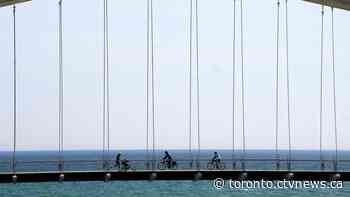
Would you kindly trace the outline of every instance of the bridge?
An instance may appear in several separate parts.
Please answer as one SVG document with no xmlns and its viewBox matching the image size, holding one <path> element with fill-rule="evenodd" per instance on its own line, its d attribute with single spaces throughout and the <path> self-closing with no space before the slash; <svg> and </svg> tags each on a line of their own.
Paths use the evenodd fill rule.
<svg viewBox="0 0 350 197">
<path fill-rule="evenodd" d="M 244 127 L 244 70 L 243 39 L 234 38 L 235 43 L 240 41 L 242 53 L 242 87 L 243 147 L 242 154 L 238 154 L 233 141 L 232 154 L 230 158 L 226 157 L 220 162 L 221 167 L 216 167 L 201 156 L 200 131 L 199 78 L 197 71 L 195 76 L 197 97 L 193 99 L 191 94 L 188 102 L 197 104 L 196 112 L 190 107 L 190 118 L 195 113 L 197 128 L 197 147 L 193 148 L 192 139 L 194 131 L 189 127 L 189 157 L 178 159 L 176 167 L 160 167 L 162 161 L 156 159 L 157 153 L 155 146 L 154 109 L 155 105 L 154 96 L 154 59 L 153 44 L 154 40 L 153 23 L 153 0 L 147 0 L 147 59 L 147 129 L 147 140 L 144 160 L 130 160 L 132 168 L 124 169 L 114 166 L 115 161 L 111 159 L 109 121 L 109 47 L 108 0 L 104 0 L 104 47 L 103 51 L 104 55 L 103 64 L 104 73 L 103 90 L 103 146 L 100 160 L 64 160 L 63 102 L 63 43 L 62 30 L 63 22 L 62 18 L 63 0 L 58 0 L 58 8 L 60 15 L 58 23 L 59 27 L 59 79 L 59 124 L 58 155 L 57 160 L 47 161 L 21 161 L 17 159 L 17 150 L 16 143 L 17 137 L 16 78 L 16 57 L 16 4 L 30 2 L 30 0 L 0 0 L 0 7 L 13 6 L 13 30 L 14 36 L 13 45 L 14 57 L 13 61 L 14 73 L 14 120 L 12 161 L 0 161 L 0 167 L 5 166 L 6 172 L 0 172 L 0 183 L 17 182 L 75 181 L 144 180 L 208 180 L 220 177 L 241 180 L 284 180 L 337 180 L 350 181 L 350 160 L 340 159 L 338 153 L 338 138 L 336 124 L 334 129 L 335 133 L 333 159 L 326 159 L 322 143 L 322 125 L 320 131 L 319 159 L 296 159 L 292 157 L 290 119 L 289 102 L 289 76 L 287 80 L 288 88 L 288 123 L 289 141 L 287 154 L 283 156 L 279 147 L 278 136 L 276 142 L 275 152 L 272 158 L 248 158 L 245 143 L 246 139 Z M 192 81 L 192 69 L 198 70 L 199 66 L 198 59 L 198 0 L 188 0 L 191 4 L 190 16 L 190 55 L 191 59 L 189 63 L 191 80 L 189 85 L 191 93 L 195 87 Z M 332 56 L 334 61 L 334 43 L 333 8 L 350 10 L 350 0 L 305 0 L 320 5 L 323 20 L 325 6 L 332 7 L 332 39 L 333 43 Z M 277 13 L 277 21 L 281 21 L 279 14 L 283 2 L 287 11 L 288 0 L 276 0 Z M 243 13 L 243 1 L 233 0 L 234 14 L 236 18 L 236 7 L 240 6 Z M 280 40 L 278 32 L 282 31 L 278 22 L 277 29 L 277 55 L 280 51 Z M 296 167 L 298 163 L 309 164 L 313 167 L 307 170 Z M 278 126 L 279 119 L 278 106 L 276 116 L 276 137 L 279 133 Z M 87 168 L 77 169 L 68 169 L 73 164 L 79 166 L 84 166 Z M 288 34 L 288 11 L 286 17 L 285 25 Z M 336 122 L 336 104 L 334 99 L 334 118 Z M 23 168 L 27 165 L 34 166 L 38 169 Z M 281 65 L 277 57 L 276 70 Z M 321 104 L 320 115 L 320 122 L 322 122 L 322 108 Z M 335 98 L 335 82 L 333 81 L 333 93 Z M 278 96 L 278 77 L 277 75 L 276 90 Z M 334 62 L 333 60 L 333 79 L 335 79 Z M 287 46 L 287 60 L 288 58 L 288 36 L 286 40 Z M 267 166 L 271 167 L 260 169 L 256 166 Z M 324 36 L 322 30 L 321 37 L 322 47 Z M 235 32 L 237 23 L 235 18 L 234 24 Z M 243 27 L 243 18 L 239 23 Z M 277 107 L 279 99 L 277 95 L 276 102 Z M 234 129 L 231 137 L 235 137 Z M 237 62 L 233 62 L 234 69 Z M 321 69 L 325 66 L 321 63 Z M 323 102 L 321 91 L 321 103 Z M 321 56 L 323 58 L 323 47 Z M 254 163 L 254 167 L 249 166 Z"/>
</svg>

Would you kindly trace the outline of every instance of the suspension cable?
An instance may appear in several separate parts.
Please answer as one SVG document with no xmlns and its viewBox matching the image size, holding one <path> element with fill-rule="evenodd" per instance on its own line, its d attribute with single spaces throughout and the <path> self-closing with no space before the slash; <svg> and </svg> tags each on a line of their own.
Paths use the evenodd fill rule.
<svg viewBox="0 0 350 197">
<path fill-rule="evenodd" d="M 147 170 L 149 166 L 149 79 L 150 57 L 149 59 L 150 53 L 149 47 L 150 45 L 150 39 L 149 41 L 150 33 L 150 27 L 149 29 L 150 21 L 150 16 L 149 18 L 150 12 L 150 0 L 147 0 L 147 55 L 146 74 L 146 115 L 146 162 L 147 160 L 146 164 Z"/>
<path fill-rule="evenodd" d="M 192 46 L 193 22 L 193 0 L 190 0 L 190 14 L 189 33 L 189 75 L 189 120 L 188 124 L 189 128 L 189 147 L 190 163 L 191 168 L 192 166 L 193 159 L 192 146 Z"/>
<path fill-rule="evenodd" d="M 106 0 L 106 112 L 107 110 L 106 119 L 106 123 L 107 145 L 107 154 L 108 158 L 107 158 L 109 161 L 110 153 L 110 90 L 109 81 L 110 83 L 109 74 L 109 26 L 108 7 L 108 0 Z"/>
<path fill-rule="evenodd" d="M 109 97 L 109 65 L 109 60 L 108 62 L 109 57 L 108 52 L 109 52 L 108 48 L 108 0 L 104 0 L 104 42 L 103 57 L 104 55 L 103 64 L 104 62 L 103 71 L 103 164 L 104 168 L 106 168 L 108 163 L 106 154 L 109 154 Z"/>
<path fill-rule="evenodd" d="M 196 28 L 196 66 L 197 74 L 196 72 L 197 90 L 197 125 L 198 133 L 197 137 L 198 143 L 197 164 L 197 168 L 200 168 L 200 156 L 201 152 L 200 133 L 200 95 L 200 88 L 199 69 L 199 35 L 198 14 L 198 0 L 195 1 L 195 6 Z"/>
<path fill-rule="evenodd" d="M 152 83 L 152 144 L 152 161 L 153 159 L 152 166 L 152 170 L 156 169 L 155 168 L 155 127 L 155 98 L 154 75 L 154 34 L 153 19 L 153 0 L 150 0 L 151 4 L 150 5 L 150 17 L 151 23 L 150 21 L 151 27 L 150 33 L 151 31 L 151 65 Z"/>
<path fill-rule="evenodd" d="M 243 150 L 242 169 L 245 170 L 246 170 L 245 160 L 246 158 L 246 142 L 245 123 L 245 95 L 244 87 L 245 89 L 244 83 L 245 79 L 244 78 L 244 38 L 243 31 L 243 2 L 244 1 L 240 0 L 240 4 L 241 18 L 240 22 L 241 30 L 241 88 L 242 94 L 241 92 L 242 102 L 242 130 L 243 136 L 242 134 L 243 140 Z"/>
<path fill-rule="evenodd" d="M 59 165 L 59 171 L 63 171 L 63 44 L 62 17 L 62 0 L 59 0 L 59 162 L 58 167 Z"/>
<path fill-rule="evenodd" d="M 279 162 L 280 157 L 279 152 L 279 145 L 278 141 L 279 133 L 279 116 L 278 118 L 279 112 L 279 57 L 280 43 L 279 45 L 280 39 L 280 0 L 278 0 L 277 3 L 277 23 L 276 42 L 276 91 L 275 95 L 276 99 L 275 124 L 275 153 L 276 163 L 276 168 L 279 169 L 280 161 Z"/>
<path fill-rule="evenodd" d="M 236 76 L 235 78 L 236 72 L 236 0 L 233 0 L 233 32 L 232 55 L 232 165 L 233 169 L 234 169 L 236 165 L 235 162 L 235 120 L 235 84 Z"/>
<path fill-rule="evenodd" d="M 291 170 L 291 155 L 292 157 L 291 148 L 291 127 L 290 108 L 290 83 L 289 60 L 289 35 L 288 12 L 288 0 L 286 0 L 285 11 L 286 18 L 285 16 L 286 24 L 286 61 L 287 79 L 287 96 L 288 120 L 288 170 Z"/>
<path fill-rule="evenodd" d="M 15 0 L 13 7 L 13 50 L 14 54 L 13 59 L 14 78 L 13 80 L 14 90 L 13 95 L 14 93 L 14 102 L 13 109 L 14 107 L 13 134 L 13 144 L 12 163 L 12 170 L 14 175 L 16 172 L 16 155 L 17 135 L 17 59 L 16 40 L 16 2 Z"/>
<path fill-rule="evenodd" d="M 106 106 L 105 102 L 106 88 L 106 82 L 105 78 L 106 68 L 106 60 L 105 56 L 106 52 L 106 32 L 105 34 L 106 28 L 106 4 L 106 0 L 104 0 L 104 33 L 103 40 L 104 38 L 103 49 L 103 139 L 102 150 L 102 154 L 103 166 L 105 166 L 105 136 L 106 126 L 105 121 L 106 111 L 105 113 Z"/>
<path fill-rule="evenodd" d="M 319 124 L 319 150 L 320 164 L 321 170 L 324 170 L 323 152 L 323 148 L 322 144 L 323 140 L 322 141 L 323 129 L 323 79 L 324 55 L 324 0 L 322 5 L 321 12 L 321 46 L 320 69 L 320 105 Z"/>
<path fill-rule="evenodd" d="M 333 81 L 333 106 L 334 120 L 334 124 L 335 142 L 335 161 L 334 170 L 337 171 L 338 169 L 338 139 L 337 120 L 336 101 L 336 82 L 335 63 L 335 43 L 334 24 L 334 7 L 331 7 L 331 11 L 332 31 L 332 63 Z"/>
</svg>

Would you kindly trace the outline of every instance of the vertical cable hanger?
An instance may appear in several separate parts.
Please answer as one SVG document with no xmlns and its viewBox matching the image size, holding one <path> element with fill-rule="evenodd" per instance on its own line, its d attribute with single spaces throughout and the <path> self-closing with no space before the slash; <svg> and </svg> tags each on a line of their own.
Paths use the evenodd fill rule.
<svg viewBox="0 0 350 197">
<path fill-rule="evenodd" d="M 236 0 L 233 0 L 233 41 L 232 45 L 233 49 L 232 54 L 232 168 L 234 169 L 236 168 L 235 155 L 235 84 L 236 76 L 235 78 L 236 72 Z"/>
<path fill-rule="evenodd" d="M 63 44 L 62 17 L 62 0 L 59 0 L 59 4 L 58 2 L 59 8 L 59 161 L 58 168 L 59 166 L 59 171 L 63 171 L 63 123 Z"/>
<path fill-rule="evenodd" d="M 152 82 L 151 86 L 152 90 L 152 96 L 151 94 L 152 100 L 152 170 L 154 170 L 156 165 L 155 150 L 155 99 L 154 74 L 154 29 L 153 25 L 154 21 L 153 16 L 153 0 L 150 0 L 150 32 L 151 36 L 150 40 L 151 48 L 151 78 Z"/>
<path fill-rule="evenodd" d="M 244 48 L 243 21 L 243 0 L 240 0 L 240 10 L 241 18 L 240 22 L 241 34 L 241 75 L 241 88 L 242 116 L 242 132 L 243 148 L 242 167 L 243 171 L 247 170 L 246 169 L 246 142 L 245 123 L 245 90 L 244 92 L 245 87 L 244 82 L 245 84 L 244 71 Z"/>
<path fill-rule="evenodd" d="M 321 170 L 324 170 L 325 166 L 323 158 L 323 142 L 322 138 L 323 132 L 323 84 L 324 56 L 324 0 L 321 9 L 321 51 L 320 56 L 321 54 L 320 61 L 320 105 L 319 124 L 319 152 L 320 166 Z"/>
<path fill-rule="evenodd" d="M 103 10 L 104 15 L 103 19 L 104 25 L 103 24 L 104 28 L 103 33 L 104 33 L 103 38 L 103 76 L 103 107 L 102 111 L 103 111 L 102 117 L 103 121 L 103 131 L 102 135 L 103 140 L 102 147 L 102 151 L 103 169 L 104 169 L 106 165 L 105 160 L 105 149 L 106 123 L 105 119 L 106 117 L 106 95 L 106 55 L 106 0 L 104 0 L 104 5 L 103 3 L 104 8 L 104 12 Z"/>
<path fill-rule="evenodd" d="M 13 75 L 14 79 L 13 80 L 14 90 L 13 94 L 14 98 L 13 111 L 14 109 L 13 122 L 13 143 L 12 162 L 12 170 L 13 174 L 16 174 L 16 155 L 17 135 L 17 59 L 16 40 L 16 1 L 14 1 L 13 10 L 13 54 L 14 52 L 13 61 Z"/>
<path fill-rule="evenodd" d="M 275 151 L 276 167 L 277 171 L 280 167 L 280 163 L 279 146 L 278 138 L 279 136 L 279 116 L 278 118 L 279 112 L 279 57 L 280 43 L 279 45 L 280 39 L 280 0 L 278 0 L 277 3 L 277 23 L 276 42 L 276 94 L 275 92 L 276 99 L 275 126 Z"/>
<path fill-rule="evenodd" d="M 290 108 L 290 81 L 289 62 L 289 33 L 288 14 L 288 0 L 286 0 L 285 3 L 285 12 L 286 18 L 285 16 L 286 24 L 286 63 L 287 81 L 287 106 L 288 114 L 287 112 L 288 120 L 288 169 L 290 172 L 291 168 L 291 161 L 292 157 L 291 144 L 291 127 Z"/>
<path fill-rule="evenodd" d="M 110 88 L 109 83 L 110 83 L 109 64 L 109 25 L 108 4 L 108 0 L 106 0 L 106 113 L 106 124 L 107 150 L 107 160 L 109 165 L 110 155 Z"/>
<path fill-rule="evenodd" d="M 334 24 L 334 8 L 332 5 L 331 10 L 331 16 L 332 42 L 332 64 L 333 82 L 333 110 L 334 122 L 335 148 L 335 154 L 334 167 L 334 171 L 338 171 L 338 135 L 337 122 L 336 95 L 336 81 L 335 62 L 335 43 Z"/>
<path fill-rule="evenodd" d="M 146 169 L 149 169 L 149 127 L 149 74 L 150 60 L 149 55 L 150 57 L 150 49 L 149 51 L 150 45 L 150 39 L 149 41 L 150 33 L 150 10 L 150 0 L 147 0 L 147 12 L 146 10 L 147 16 L 146 18 L 147 22 L 147 28 L 146 26 L 147 32 L 147 54 L 146 73 L 146 115 Z"/>
<path fill-rule="evenodd" d="M 192 142 L 192 44 L 193 26 L 193 0 L 190 0 L 190 11 L 189 30 L 189 72 L 189 120 L 188 124 L 189 134 L 189 148 L 190 164 L 190 168 L 192 168 L 193 164 Z"/>
<path fill-rule="evenodd" d="M 110 112 L 109 111 L 110 106 L 109 105 L 109 47 L 108 26 L 108 0 L 104 0 L 104 42 L 103 57 L 104 55 L 103 62 L 103 115 L 103 148 L 102 152 L 103 162 L 103 169 L 107 168 L 109 162 L 110 144 L 110 135 L 109 116 Z"/>
<path fill-rule="evenodd" d="M 200 169 L 200 162 L 201 146 L 200 139 L 201 141 L 200 134 L 200 92 L 200 88 L 199 69 L 199 34 L 198 9 L 198 0 L 196 0 L 195 3 L 195 35 L 196 43 L 195 47 L 196 51 L 196 74 L 197 92 L 197 129 L 198 133 L 197 138 L 198 143 L 197 158 L 196 157 L 197 163 L 197 169 Z"/>
</svg>

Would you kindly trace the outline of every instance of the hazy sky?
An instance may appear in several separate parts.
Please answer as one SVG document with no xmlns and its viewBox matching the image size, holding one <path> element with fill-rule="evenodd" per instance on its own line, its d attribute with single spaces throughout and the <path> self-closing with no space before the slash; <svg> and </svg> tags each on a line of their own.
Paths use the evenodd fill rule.
<svg viewBox="0 0 350 197">
<path fill-rule="evenodd" d="M 56 149 L 58 140 L 58 13 L 57 0 L 34 0 L 33 2 L 19 5 L 17 11 L 18 45 L 18 148 L 27 150 L 36 149 Z M 64 95 L 64 144 L 66 149 L 92 149 L 101 148 L 102 140 L 102 104 L 103 0 L 64 0 Z M 110 26 L 111 113 L 111 147 L 117 149 L 145 148 L 146 72 L 146 0 L 109 0 Z M 189 0 L 154 0 L 155 24 L 156 147 L 161 149 L 168 148 L 188 148 L 188 118 Z M 203 148 L 230 148 L 232 143 L 232 70 L 233 0 L 199 0 L 199 30 L 201 122 L 201 143 Z M 276 0 L 244 0 L 244 26 L 246 94 L 246 117 L 247 149 L 268 149 L 274 147 L 275 75 L 276 43 Z M 317 149 L 319 145 L 320 43 L 320 6 L 296 0 L 289 3 L 290 31 L 291 116 L 292 120 L 292 147 L 296 149 L 306 148 Z M 349 149 L 350 92 L 348 86 L 350 79 L 349 55 L 350 47 L 350 12 L 335 9 L 337 108 L 340 149 Z M 0 150 L 10 150 L 12 143 L 13 70 L 12 61 L 12 8 L 0 8 L 0 132 Z M 333 123 L 332 119 L 330 10 L 326 9 L 325 18 L 325 98 L 324 145 L 328 150 L 334 147 Z M 285 34 L 282 32 L 282 46 L 281 81 L 280 148 L 287 148 L 286 96 L 284 42 Z M 236 144 L 239 149 L 242 145 L 240 93 L 239 67 L 237 73 L 237 86 Z"/>
</svg>

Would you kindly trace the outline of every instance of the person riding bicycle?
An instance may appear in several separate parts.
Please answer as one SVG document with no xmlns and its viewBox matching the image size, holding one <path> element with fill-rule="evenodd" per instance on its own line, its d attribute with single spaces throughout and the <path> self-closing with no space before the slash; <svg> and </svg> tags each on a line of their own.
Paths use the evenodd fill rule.
<svg viewBox="0 0 350 197">
<path fill-rule="evenodd" d="M 169 153 L 168 152 L 168 151 L 163 152 L 165 153 L 165 157 L 164 155 L 163 160 L 167 165 L 167 168 L 171 168 L 172 166 L 173 160 Z"/>
<path fill-rule="evenodd" d="M 115 165 L 113 165 L 119 169 L 126 169 L 126 170 L 130 168 L 129 160 L 125 159 L 121 159 L 122 154 L 120 153 L 118 153 L 116 157 Z"/>
<path fill-rule="evenodd" d="M 214 155 L 211 161 L 214 166 L 215 163 L 215 168 L 219 169 L 219 165 L 221 161 L 221 157 L 219 153 L 215 151 L 214 154 Z"/>
</svg>

